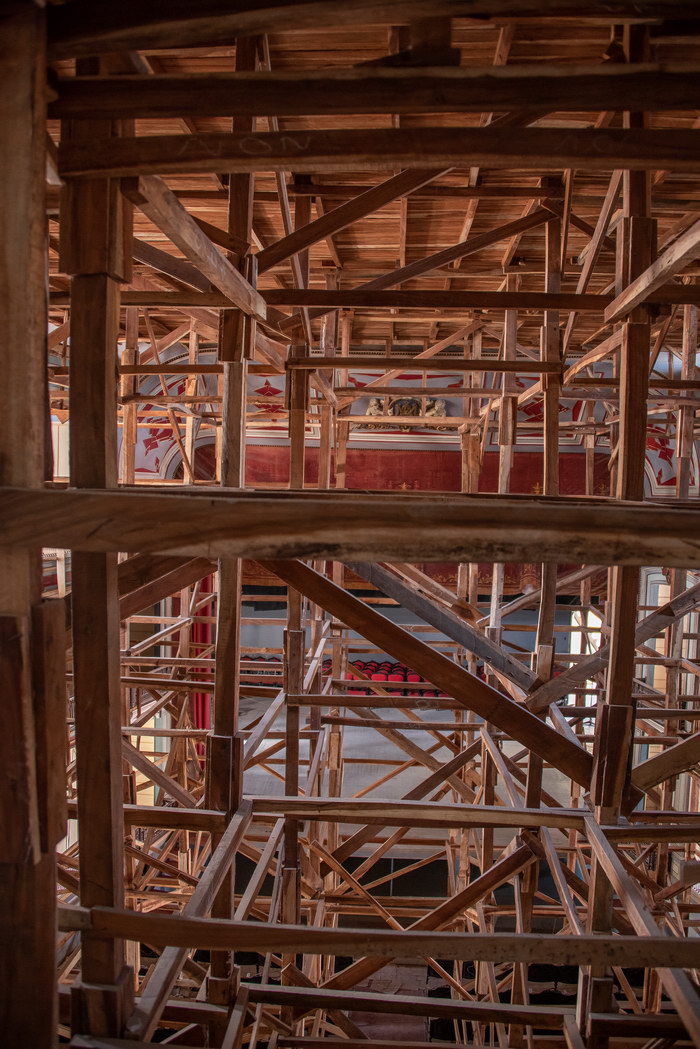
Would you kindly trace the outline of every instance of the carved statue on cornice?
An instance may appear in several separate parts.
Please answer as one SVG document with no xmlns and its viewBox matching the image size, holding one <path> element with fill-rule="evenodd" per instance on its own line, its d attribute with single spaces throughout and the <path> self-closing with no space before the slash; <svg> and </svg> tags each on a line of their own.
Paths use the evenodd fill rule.
<svg viewBox="0 0 700 1049">
<path fill-rule="evenodd" d="M 421 398 L 411 397 L 395 397 L 390 399 L 386 405 L 383 398 L 371 397 L 365 413 L 368 416 L 376 416 L 385 419 L 392 418 L 409 418 L 421 416 L 422 412 Z M 425 416 L 446 417 L 447 413 L 446 403 L 443 399 L 426 398 Z M 360 429 L 374 431 L 391 429 L 396 427 L 366 423 Z M 445 430 L 446 427 L 435 426 L 436 430 Z"/>
</svg>

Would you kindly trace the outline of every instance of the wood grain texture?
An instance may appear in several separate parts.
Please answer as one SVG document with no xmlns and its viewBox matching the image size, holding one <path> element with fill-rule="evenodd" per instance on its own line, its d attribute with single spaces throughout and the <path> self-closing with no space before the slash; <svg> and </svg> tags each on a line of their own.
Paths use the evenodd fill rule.
<svg viewBox="0 0 700 1049">
<path fill-rule="evenodd" d="M 573 66 L 538 66 L 536 72 L 528 65 L 495 66 L 486 72 L 478 68 L 392 69 L 285 72 L 266 72 L 179 76 L 161 74 L 148 77 L 87 77 L 59 82 L 57 100 L 48 107 L 52 117 L 106 116 L 111 117 L 281 116 L 318 114 L 479 112 L 492 110 L 508 112 L 522 108 L 561 110 L 607 109 L 613 93 L 617 108 L 672 109 L 693 109 L 700 84 L 700 69 L 648 64 L 633 65 Z"/>
<path fill-rule="evenodd" d="M 445 495 L 336 493 L 214 495 L 199 487 L 196 495 L 50 490 L 32 492 L 7 488 L 0 493 L 0 522 L 3 542 L 29 548 L 50 543 L 85 551 L 118 551 L 127 549 L 195 557 L 237 556 L 258 558 L 303 556 L 392 561 L 526 561 L 536 542 L 549 562 L 664 564 L 690 568 L 700 566 L 700 543 L 696 538 L 699 511 L 690 507 L 589 500 Z M 270 507 L 284 505 L 284 514 L 271 515 Z"/>
<path fill-rule="evenodd" d="M 113 144 L 108 139 L 66 143 L 59 148 L 59 171 L 63 178 L 111 177 L 206 171 L 265 171 L 328 172 L 348 170 L 385 170 L 392 167 L 461 166 L 471 163 L 494 168 L 520 167 L 540 171 L 582 166 L 597 172 L 623 167 L 633 170 L 656 170 L 662 167 L 690 173 L 700 170 L 700 148 L 694 132 L 681 130 L 575 129 L 562 130 L 549 128 L 504 129 L 498 128 L 458 129 L 424 128 L 350 131 L 318 131 L 258 133 L 247 135 L 195 135 L 185 140 L 180 136 L 148 136 Z"/>
<path fill-rule="evenodd" d="M 400 21 L 439 17 L 541 17 L 544 7 L 535 0 L 402 0 L 349 0 L 341 6 L 331 0 L 308 0 L 304 3 L 278 2 L 262 4 L 248 0 L 232 10 L 221 0 L 207 0 L 194 10 L 183 0 L 173 0 L 165 11 L 154 1 L 127 0 L 116 8 L 96 10 L 88 0 L 83 0 L 71 8 L 53 12 L 49 21 L 50 55 L 55 58 L 132 48 L 161 47 L 215 43 L 241 35 L 327 27 L 355 25 L 359 22 L 393 24 L 400 14 Z M 596 0 L 585 9 L 589 17 L 601 16 L 621 22 L 642 17 L 656 19 L 693 17 L 693 9 L 678 0 Z M 548 0 L 545 10 L 549 16 L 580 17 L 581 9 L 575 0 Z"/>
</svg>

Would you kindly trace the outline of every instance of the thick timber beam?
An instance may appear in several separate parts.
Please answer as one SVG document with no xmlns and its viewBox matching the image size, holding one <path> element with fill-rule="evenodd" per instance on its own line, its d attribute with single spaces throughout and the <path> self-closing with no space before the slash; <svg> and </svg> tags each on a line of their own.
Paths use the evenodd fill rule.
<svg viewBox="0 0 700 1049">
<path fill-rule="evenodd" d="M 155 0 L 128 0 L 113 9 L 96 9 L 89 0 L 81 0 L 69 8 L 57 10 L 49 22 L 51 58 L 69 57 L 134 48 L 141 49 L 215 44 L 241 35 L 338 26 L 355 26 L 358 22 L 387 24 L 387 4 L 378 0 L 349 0 L 340 7 L 334 0 L 320 0 L 299 4 L 245 0 L 233 9 L 221 0 L 206 0 L 194 9 L 183 0 L 171 0 L 166 10 Z M 679 0 L 594 0 L 586 9 L 587 17 L 623 22 L 628 19 L 696 18 L 693 8 Z M 392 17 L 398 16 L 401 23 L 422 18 L 493 17 L 494 9 L 489 0 L 405 0 Z M 542 17 L 542 7 L 536 0 L 509 0 L 499 4 L 498 14 L 515 18 Z M 550 0 L 547 9 L 549 16 L 581 16 L 581 6 L 574 0 Z"/>
<path fill-rule="evenodd" d="M 62 178 L 118 177 L 208 171 L 214 167 L 221 172 L 266 170 L 310 173 L 355 170 L 383 170 L 394 168 L 461 167 L 473 164 L 490 168 L 510 168 L 516 165 L 536 171 L 586 166 L 589 170 L 602 171 L 624 167 L 634 170 L 670 169 L 693 173 L 700 167 L 700 147 L 695 130 L 665 130 L 517 128 L 488 127 L 475 129 L 447 128 L 279 132 L 242 135 L 203 134 L 190 136 L 184 149 L 182 136 L 145 136 L 112 149 L 107 139 L 96 138 L 87 143 L 62 145 L 59 150 L 59 171 Z"/>
<path fill-rule="evenodd" d="M 260 558 L 297 556 L 354 560 L 409 561 L 528 561 L 534 541 L 542 545 L 542 560 L 563 563 L 665 565 L 700 569 L 700 543 L 697 539 L 699 511 L 691 507 L 559 498 L 547 499 L 406 493 L 399 496 L 348 492 L 268 494 L 254 492 L 223 495 L 217 490 L 197 488 L 197 496 L 119 491 L 71 491 L 0 489 L 0 545 L 15 544 L 24 548 L 54 544 L 64 548 L 98 552 L 133 550 L 196 557 L 234 556 Z M 271 506 L 284 505 L 284 514 L 271 515 Z"/>
<path fill-rule="evenodd" d="M 0 675 L 5 695 L 3 729 L 0 739 L 0 807 L 4 815 L 0 873 L 0 1027 L 9 1043 L 49 1049 L 56 1044 L 57 998 L 55 986 L 56 896 L 55 849 L 63 832 L 40 838 L 49 813 L 49 762 L 61 772 L 61 736 L 41 742 L 48 725 L 34 722 L 45 713 L 52 683 L 39 680 L 43 647 L 37 628 L 32 636 L 32 616 L 40 607 L 40 554 L 8 546 L 0 550 Z M 45 455 L 46 418 L 43 393 L 46 328 L 44 183 L 45 175 L 45 11 L 27 0 L 5 6 L 0 16 L 2 59 L 0 66 L 0 150 L 4 158 L 0 190 L 0 222 L 3 232 L 0 248 L 0 324 L 3 342 L 3 379 L 0 397 L 0 481 L 26 489 L 40 487 L 46 474 Z M 65 797 L 65 764 L 58 787 Z M 61 716 L 65 726 L 65 700 Z"/>
<path fill-rule="evenodd" d="M 436 686 L 531 749 L 576 781 L 587 785 L 591 769 L 591 757 L 579 746 L 566 740 L 555 730 L 543 724 L 523 708 L 463 669 L 445 656 L 392 622 L 300 561 L 273 561 L 264 563 L 282 579 L 320 605 L 371 641 L 415 669 Z"/>
<path fill-rule="evenodd" d="M 700 85 L 700 70 L 692 66 L 675 67 L 650 63 L 631 65 L 566 66 L 530 65 L 495 66 L 486 73 L 477 67 L 409 69 L 343 69 L 335 71 L 265 72 L 204 75 L 197 74 L 65 79 L 58 84 L 58 99 L 49 106 L 49 115 L 58 117 L 115 116 L 138 118 L 148 117 L 279 116 L 322 114 L 474 112 L 548 108 L 552 111 L 608 109 L 612 92 L 617 108 L 693 109 Z"/>
</svg>

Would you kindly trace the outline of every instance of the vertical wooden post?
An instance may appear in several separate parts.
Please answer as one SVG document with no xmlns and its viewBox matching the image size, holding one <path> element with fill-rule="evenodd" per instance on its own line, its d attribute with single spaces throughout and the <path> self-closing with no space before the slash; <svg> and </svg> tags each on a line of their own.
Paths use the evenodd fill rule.
<svg viewBox="0 0 700 1049">
<path fill-rule="evenodd" d="M 65 831 L 65 693 L 61 662 L 65 644 L 65 611 L 61 602 L 40 603 L 41 560 L 36 552 L 3 547 L 0 556 L 0 669 L 6 714 L 0 739 L 0 809 L 5 816 L 0 873 L 0 1031 L 7 1044 L 43 1049 L 55 1046 L 57 1031 L 57 998 L 55 986 L 56 884 L 55 848 Z M 0 223 L 3 233 L 0 249 L 0 327 L 3 333 L 3 380 L 0 410 L 0 484 L 37 488 L 44 480 L 46 443 L 49 438 L 45 408 L 46 380 L 46 298 L 45 141 L 46 97 L 45 11 L 31 0 L 18 0 L 0 13 L 0 151 L 4 159 L 0 190 Z M 63 735 L 55 729 L 63 721 Z"/>
<path fill-rule="evenodd" d="M 594 750 L 594 771 L 590 790 L 599 822 L 617 822 L 628 778 L 634 728 L 634 706 L 632 698 L 636 623 L 640 573 L 637 567 L 613 567 L 609 574 L 610 650 L 605 699 L 597 714 Z M 641 305 L 627 317 L 623 324 L 619 375 L 620 413 L 615 495 L 621 499 L 643 500 L 650 340 L 649 308 Z M 655 223 L 649 218 L 650 198 L 650 177 L 647 172 L 625 171 L 623 178 L 624 211 L 621 249 L 618 253 L 618 281 L 624 286 L 640 274 L 651 262 L 655 253 Z M 592 865 L 588 920 L 589 932 L 610 931 L 612 917 L 612 891 L 608 879 L 598 863 Z M 626 26 L 625 45 L 628 61 L 643 61 L 648 46 L 648 30 L 642 26 Z M 645 127 L 645 114 L 626 112 L 623 122 L 627 128 Z M 590 967 L 588 995 L 605 973 L 605 967 Z"/>
<path fill-rule="evenodd" d="M 299 369 L 290 369 L 287 373 L 287 401 L 289 416 L 290 463 L 289 478 L 289 487 L 293 489 L 303 489 L 304 485 L 305 465 L 305 427 L 308 396 L 308 383 L 309 371 Z M 304 353 L 308 352 L 308 348 L 304 347 Z"/>
<path fill-rule="evenodd" d="M 121 478 L 124 484 L 135 484 L 135 453 L 138 436 L 138 404 L 132 401 L 123 405 L 122 417 L 121 462 Z M 125 347 L 121 362 L 131 365 L 136 364 L 139 356 L 138 339 L 138 308 L 129 306 L 125 311 L 126 319 L 126 328 Z M 120 384 L 120 397 L 131 397 L 136 394 L 138 386 L 138 377 L 127 375 L 122 377 Z"/>
<path fill-rule="evenodd" d="M 240 690 L 240 612 L 242 588 L 242 559 L 219 560 L 219 584 L 216 631 L 214 707 L 212 717 L 212 732 L 208 740 L 206 792 L 208 806 L 226 812 L 229 820 L 240 805 L 242 790 L 242 740 L 238 733 Z M 256 329 L 255 320 L 237 310 L 224 310 L 220 319 L 218 357 L 223 363 L 223 391 L 221 441 L 221 486 L 235 488 L 245 488 L 245 453 L 248 363 L 254 352 Z M 254 173 L 237 173 L 229 177 L 228 231 L 248 245 L 252 237 Z M 214 951 L 211 956 L 211 968 L 207 985 L 208 999 L 212 1004 L 229 1005 L 234 1000 L 238 983 L 232 951 Z M 212 917 L 232 919 L 235 902 L 235 860 L 213 904 Z M 257 39 L 245 36 L 236 42 L 236 71 L 254 71 L 256 67 Z M 254 282 L 254 264 L 248 256 L 241 260 L 230 254 L 230 259 Z M 231 128 L 236 132 L 254 131 L 254 117 L 236 117 Z"/>
<path fill-rule="evenodd" d="M 75 406 L 70 423 L 70 481 L 75 487 L 110 488 L 117 484 L 116 360 L 119 313 L 119 281 L 130 281 L 130 209 L 121 196 L 117 180 L 97 179 L 67 185 L 61 204 L 61 264 L 64 272 L 72 275 L 70 332 L 71 397 Z M 119 626 L 117 556 L 75 552 L 72 561 L 72 613 L 81 904 L 122 907 L 124 889 Z M 74 1032 L 98 1035 L 120 1035 L 129 1006 L 128 981 L 122 942 L 88 932 L 82 935 L 82 983 L 74 990 L 72 1024 Z M 109 121 L 75 121 L 63 125 L 62 134 L 67 138 L 110 136 L 121 130 Z M 99 60 L 80 59 L 76 67 L 78 76 L 99 73 Z"/>
<path fill-rule="evenodd" d="M 543 494 L 549 496 L 559 495 L 559 405 L 560 385 L 559 376 L 552 373 L 543 376 L 544 387 L 543 484 Z M 551 676 L 556 598 L 557 564 L 543 563 L 541 571 L 541 595 L 538 618 L 535 651 L 535 668 L 541 681 L 547 680 Z M 561 220 L 554 219 L 546 225 L 546 259 L 545 292 L 556 293 L 561 290 Z M 545 311 L 543 325 L 540 335 L 540 357 L 543 362 L 560 362 L 560 344 L 559 311 Z M 534 799 L 540 789 L 532 782 L 531 799 L 527 804 L 540 804 Z M 531 754 L 531 772 L 534 776 L 537 759 Z M 531 877 L 531 872 L 526 872 L 525 880 Z M 541 762 L 539 776 L 541 787 Z"/>
<path fill-rule="evenodd" d="M 185 456 L 183 462 L 183 476 L 185 484 L 194 485 L 196 477 L 196 443 L 199 420 L 194 414 L 187 414 L 185 421 Z M 194 327 L 189 331 L 188 344 L 188 363 L 197 364 L 198 355 L 199 337 Z M 186 394 L 191 396 L 197 394 L 199 383 L 198 375 L 188 376 L 185 386 Z"/>
<path fill-rule="evenodd" d="M 502 390 L 498 420 L 499 461 L 498 480 L 498 494 L 507 494 L 510 489 L 510 480 L 513 463 L 517 426 L 517 398 L 514 394 L 514 376 L 508 372 L 502 374 Z M 501 627 L 500 607 L 502 600 L 506 566 L 502 561 L 493 565 L 493 570 L 489 624 L 489 636 L 500 643 Z M 515 360 L 517 343 L 517 310 L 506 310 L 503 331 L 503 360 Z M 517 290 L 518 276 L 509 276 L 506 280 L 508 291 Z"/>
</svg>

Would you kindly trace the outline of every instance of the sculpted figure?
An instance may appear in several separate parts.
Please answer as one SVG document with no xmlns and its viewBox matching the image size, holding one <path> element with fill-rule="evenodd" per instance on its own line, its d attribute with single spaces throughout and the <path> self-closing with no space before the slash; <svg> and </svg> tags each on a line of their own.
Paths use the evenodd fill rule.
<svg viewBox="0 0 700 1049">
<path fill-rule="evenodd" d="M 365 414 L 369 416 L 385 416 L 382 398 L 371 397 Z M 367 430 L 379 430 L 385 428 L 380 426 L 368 423 L 362 426 L 361 428 Z"/>
<path fill-rule="evenodd" d="M 445 400 L 440 399 L 428 399 L 426 402 L 426 416 L 446 417 L 447 413 Z M 446 427 L 436 426 L 436 430 L 444 431 L 449 428 Z"/>
</svg>

